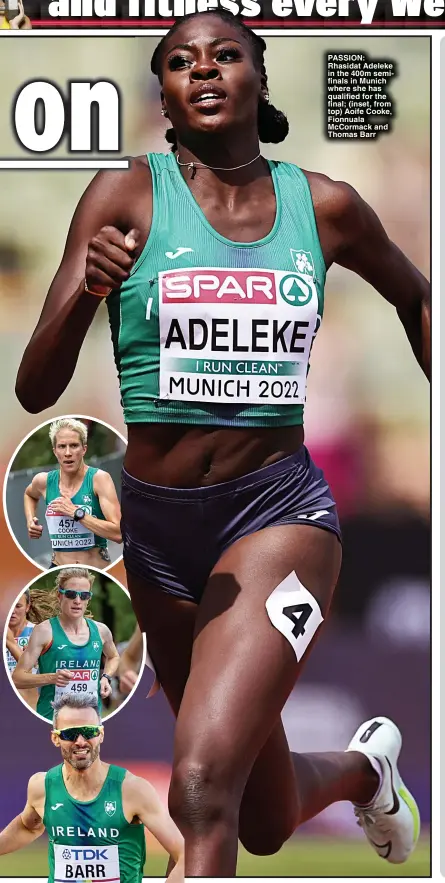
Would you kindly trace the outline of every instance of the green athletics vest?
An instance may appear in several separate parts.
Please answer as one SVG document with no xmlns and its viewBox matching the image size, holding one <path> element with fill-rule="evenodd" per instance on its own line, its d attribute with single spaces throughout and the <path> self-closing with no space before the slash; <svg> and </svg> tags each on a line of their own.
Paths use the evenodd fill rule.
<svg viewBox="0 0 445 883">
<path fill-rule="evenodd" d="M 53 551 L 75 551 L 89 549 L 96 547 L 107 548 L 107 540 L 94 534 L 82 521 L 77 521 L 58 511 L 50 502 L 61 496 L 59 485 L 59 470 L 54 470 L 47 473 L 46 506 L 46 521 Z M 100 519 L 105 520 L 98 498 L 93 489 L 93 480 L 98 468 L 88 467 L 83 481 L 79 491 L 70 499 L 73 504 L 84 509 L 86 513 Z"/>
<path fill-rule="evenodd" d="M 148 240 L 127 281 L 106 297 L 125 421 L 248 426 L 269 426 L 302 424 L 310 351 L 323 314 L 325 269 L 308 181 L 302 170 L 290 163 L 269 161 L 276 198 L 276 218 L 272 229 L 263 239 L 250 243 L 234 242 L 217 233 L 208 223 L 181 174 L 175 156 L 152 153 L 147 155 L 153 179 L 153 219 Z"/>
<path fill-rule="evenodd" d="M 103 643 L 96 623 L 88 618 L 84 621 L 88 624 L 90 635 L 86 644 L 79 646 L 71 642 L 60 624 L 58 617 L 53 617 L 49 620 L 52 630 L 52 641 L 48 649 L 40 655 L 38 665 L 40 674 L 53 673 L 60 669 L 65 669 L 72 672 L 74 678 L 64 687 L 58 687 L 54 685 L 48 685 L 41 687 L 37 706 L 37 713 L 52 721 L 53 713 L 51 702 L 58 699 L 63 695 L 97 696 L 100 707 L 99 684 L 99 672 Z"/>
<path fill-rule="evenodd" d="M 49 838 L 48 856 L 49 860 L 49 872 L 48 883 L 64 883 L 68 881 L 87 881 L 93 883 L 138 883 L 142 878 L 146 854 L 144 826 L 139 822 L 129 823 L 124 816 L 122 802 L 122 784 L 127 771 L 120 767 L 111 765 L 99 795 L 91 801 L 77 801 L 69 795 L 63 779 L 63 764 L 49 770 L 45 777 L 45 805 L 43 821 Z"/>
</svg>

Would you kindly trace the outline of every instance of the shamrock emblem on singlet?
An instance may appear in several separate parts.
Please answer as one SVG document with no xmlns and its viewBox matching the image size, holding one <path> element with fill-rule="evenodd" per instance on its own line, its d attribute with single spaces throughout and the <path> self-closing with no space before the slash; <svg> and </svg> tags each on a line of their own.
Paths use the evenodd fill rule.
<svg viewBox="0 0 445 883">
<path fill-rule="evenodd" d="M 312 273 L 313 268 L 308 260 L 306 255 L 304 253 L 297 255 L 295 262 L 296 268 L 299 272 L 303 273 L 307 272 Z"/>
<path fill-rule="evenodd" d="M 105 801 L 104 805 L 105 813 L 109 816 L 111 816 L 115 814 L 116 810 L 116 801 Z"/>
<path fill-rule="evenodd" d="M 292 261 L 298 273 L 305 276 L 315 277 L 315 273 L 314 264 L 311 252 L 309 251 L 290 249 Z"/>
</svg>

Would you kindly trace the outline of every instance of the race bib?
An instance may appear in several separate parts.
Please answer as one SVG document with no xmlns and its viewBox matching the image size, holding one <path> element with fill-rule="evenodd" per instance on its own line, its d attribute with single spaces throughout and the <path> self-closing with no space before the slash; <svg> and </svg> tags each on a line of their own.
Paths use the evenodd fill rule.
<svg viewBox="0 0 445 883">
<path fill-rule="evenodd" d="M 59 883 L 67 881 L 88 881 L 88 883 L 118 883 L 120 877 L 118 845 L 92 846 L 67 846 L 60 844 L 54 844 L 55 873 L 53 878 Z"/>
<path fill-rule="evenodd" d="M 71 680 L 64 686 L 60 687 L 56 685 L 55 690 L 55 699 L 56 701 L 64 695 L 78 695 L 92 697 L 97 697 L 98 691 L 98 675 L 99 673 L 97 669 L 68 669 L 73 676 Z"/>
<path fill-rule="evenodd" d="M 46 519 L 52 547 L 54 550 L 70 548 L 82 549 L 91 548 L 95 545 L 94 533 L 85 526 L 82 521 L 76 521 L 62 513 L 49 504 L 46 511 Z M 91 507 L 81 505 L 87 514 L 92 514 Z"/>
<path fill-rule="evenodd" d="M 25 635 L 21 635 L 15 638 L 19 648 L 23 651 L 27 646 L 29 642 L 31 636 L 31 632 Z M 13 655 L 10 652 L 8 648 L 6 648 L 6 656 L 8 668 L 9 672 L 12 673 L 17 665 L 17 661 Z M 34 674 L 38 673 L 38 667 L 36 666 L 30 671 Z"/>
<path fill-rule="evenodd" d="M 318 299 L 312 264 L 307 258 L 304 272 L 254 269 L 225 269 L 209 268 L 172 270 L 159 273 L 160 379 L 160 399 L 233 404 L 304 404 L 306 395 L 306 379 L 310 350 L 318 323 Z"/>
</svg>

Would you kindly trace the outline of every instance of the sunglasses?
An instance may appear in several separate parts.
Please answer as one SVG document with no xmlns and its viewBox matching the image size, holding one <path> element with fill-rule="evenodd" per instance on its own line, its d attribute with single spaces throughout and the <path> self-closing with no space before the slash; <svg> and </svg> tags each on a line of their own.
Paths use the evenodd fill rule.
<svg viewBox="0 0 445 883">
<path fill-rule="evenodd" d="M 58 736 L 63 741 L 70 741 L 75 742 L 79 735 L 88 740 L 96 737 L 103 733 L 103 725 L 85 725 L 81 726 L 75 726 L 62 729 L 53 729 L 53 734 Z"/>
<path fill-rule="evenodd" d="M 77 597 L 79 597 L 81 601 L 89 601 L 92 597 L 92 591 L 79 591 L 67 589 L 59 589 L 59 593 L 65 596 L 68 600 L 73 600 Z"/>
</svg>

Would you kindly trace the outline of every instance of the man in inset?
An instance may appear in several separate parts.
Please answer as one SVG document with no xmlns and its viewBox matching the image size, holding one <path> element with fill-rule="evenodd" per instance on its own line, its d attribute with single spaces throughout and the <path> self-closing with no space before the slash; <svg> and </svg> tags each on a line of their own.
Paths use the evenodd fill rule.
<svg viewBox="0 0 445 883">
<path fill-rule="evenodd" d="M 145 827 L 149 830 L 169 854 L 173 867 L 168 878 L 171 883 L 181 883 L 184 879 L 184 855 L 183 838 L 149 782 L 120 767 L 105 763 L 100 758 L 100 747 L 105 737 L 96 700 L 92 697 L 65 696 L 54 704 L 54 728 L 51 734 L 52 744 L 61 749 L 62 763 L 46 772 L 38 772 L 29 779 L 26 807 L 0 834 L 0 855 L 15 851 L 30 844 L 46 830 L 49 838 L 48 860 L 49 872 L 48 883 L 82 880 L 98 883 L 109 880 L 119 883 L 141 883 L 145 859 Z"/>
</svg>

